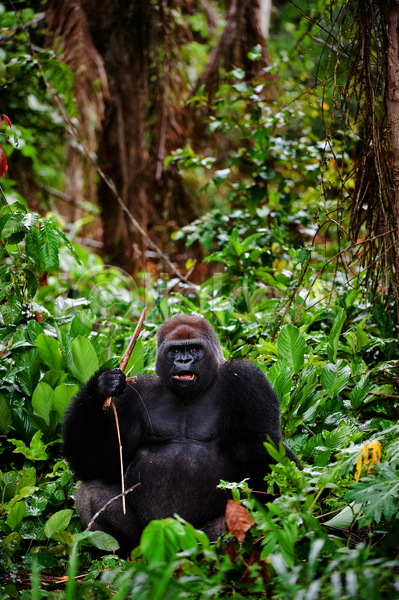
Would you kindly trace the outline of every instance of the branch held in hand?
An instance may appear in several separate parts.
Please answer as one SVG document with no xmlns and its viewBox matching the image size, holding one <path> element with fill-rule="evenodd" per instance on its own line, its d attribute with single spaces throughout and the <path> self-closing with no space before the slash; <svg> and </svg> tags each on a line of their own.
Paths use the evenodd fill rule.
<svg viewBox="0 0 399 600">
<path fill-rule="evenodd" d="M 109 396 L 103 405 L 103 410 L 107 411 L 111 403 L 113 409 L 117 431 L 119 446 L 120 457 L 121 479 L 122 494 L 123 514 L 126 514 L 125 492 L 124 483 L 124 473 L 123 462 L 122 447 L 120 435 L 119 421 L 115 405 L 112 402 L 112 396 Z M 148 307 L 144 307 L 141 315 L 134 332 L 130 340 L 127 348 L 120 363 L 120 370 L 123 371 L 125 370 L 142 328 Z"/>
</svg>

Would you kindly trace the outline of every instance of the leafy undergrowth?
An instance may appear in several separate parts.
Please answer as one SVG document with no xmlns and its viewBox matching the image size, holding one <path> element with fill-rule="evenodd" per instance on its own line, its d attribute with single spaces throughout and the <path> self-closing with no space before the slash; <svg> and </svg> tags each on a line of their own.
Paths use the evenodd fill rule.
<svg viewBox="0 0 399 600">
<path fill-rule="evenodd" d="M 260 296 L 255 275 L 241 279 L 217 277 L 199 287 L 171 291 L 173 283 L 156 292 L 133 286 L 117 269 L 106 269 L 99 258 L 86 255 L 76 246 L 78 261 L 69 250 L 61 252 L 61 262 L 68 279 L 58 273 L 58 254 L 60 243 L 57 225 L 17 210 L 2 222 L 3 246 L 14 259 L 15 271 L 4 269 L 10 278 L 2 306 L 0 424 L 2 433 L 0 494 L 2 517 L 0 533 L 1 592 L 4 598 L 171 598 L 266 597 L 290 599 L 335 598 L 398 598 L 399 590 L 398 534 L 399 446 L 397 371 L 399 361 L 392 306 L 378 301 L 371 305 L 358 289 L 343 286 L 332 296 L 323 300 L 321 291 L 306 299 L 303 294 L 293 294 L 295 269 L 281 277 L 278 290 L 267 287 Z M 143 333 L 126 370 L 153 372 L 156 327 L 174 312 L 200 312 L 216 326 L 227 359 L 243 358 L 255 362 L 267 375 L 281 400 L 283 432 L 288 446 L 298 455 L 304 468 L 302 472 L 284 456 L 284 450 L 267 446 L 278 462 L 266 477 L 275 500 L 263 504 L 261 494 L 251 494 L 244 482 L 225 482 L 249 520 L 249 530 L 229 525 L 229 530 L 216 544 L 179 518 L 150 523 L 128 562 L 115 555 L 116 541 L 101 532 L 82 532 L 73 502 L 75 480 L 61 455 L 60 426 L 66 406 L 76 391 L 97 369 L 117 366 L 131 332 L 131 318 L 138 314 L 143 293 L 150 308 Z M 38 278 L 45 269 L 52 273 L 38 291 L 30 283 L 31 275 Z M 46 232 L 54 254 L 40 252 L 42 231 Z M 297 253 L 291 253 L 291 265 L 301 265 Z M 28 243 L 39 251 L 25 256 Z M 237 235 L 229 238 L 239 254 Z"/>
</svg>

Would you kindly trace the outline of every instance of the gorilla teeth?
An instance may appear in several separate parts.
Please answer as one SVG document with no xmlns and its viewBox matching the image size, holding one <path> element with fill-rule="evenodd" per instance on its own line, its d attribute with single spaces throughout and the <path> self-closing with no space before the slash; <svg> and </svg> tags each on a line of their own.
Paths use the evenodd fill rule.
<svg viewBox="0 0 399 600">
<path fill-rule="evenodd" d="M 176 379 L 190 380 L 194 380 L 196 379 L 196 375 L 194 374 L 178 374 L 173 376 Z"/>
</svg>

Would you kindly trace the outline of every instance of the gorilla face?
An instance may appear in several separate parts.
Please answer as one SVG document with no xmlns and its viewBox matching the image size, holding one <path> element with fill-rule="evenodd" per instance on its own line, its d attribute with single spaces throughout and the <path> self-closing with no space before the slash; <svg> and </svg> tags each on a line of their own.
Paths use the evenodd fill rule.
<svg viewBox="0 0 399 600">
<path fill-rule="evenodd" d="M 201 373 L 203 370 L 203 361 L 205 353 L 202 344 L 187 341 L 185 342 L 172 343 L 166 353 L 167 360 L 170 368 L 169 385 L 180 392 L 193 391 L 201 387 Z"/>
<path fill-rule="evenodd" d="M 223 360 L 218 339 L 211 325 L 201 317 L 189 315 L 180 315 L 171 319 L 161 327 L 158 336 L 158 346 L 156 370 L 166 387 L 179 396 L 193 397 L 204 391 L 214 379 Z"/>
</svg>

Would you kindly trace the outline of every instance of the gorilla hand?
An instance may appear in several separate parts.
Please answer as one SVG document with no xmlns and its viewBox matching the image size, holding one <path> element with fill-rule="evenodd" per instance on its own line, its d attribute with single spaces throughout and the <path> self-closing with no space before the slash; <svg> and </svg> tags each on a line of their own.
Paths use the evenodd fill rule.
<svg viewBox="0 0 399 600">
<path fill-rule="evenodd" d="M 115 397 L 119 397 L 123 392 L 126 386 L 126 375 L 118 368 L 102 373 L 98 378 L 97 383 L 97 387 L 99 395 L 102 400 L 103 401 L 110 396 Z"/>
</svg>

